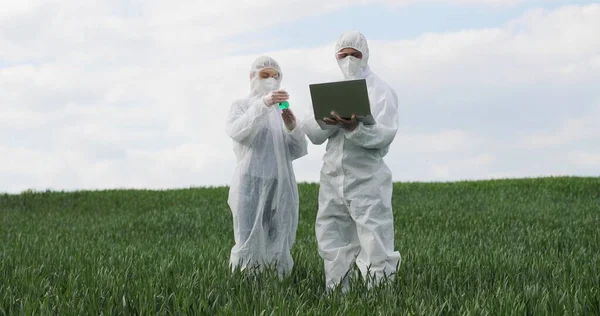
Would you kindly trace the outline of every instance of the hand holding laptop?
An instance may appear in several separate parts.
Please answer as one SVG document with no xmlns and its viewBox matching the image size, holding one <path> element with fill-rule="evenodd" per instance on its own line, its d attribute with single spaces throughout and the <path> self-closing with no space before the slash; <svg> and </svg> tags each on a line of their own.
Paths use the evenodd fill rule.
<svg viewBox="0 0 600 316">
<path fill-rule="evenodd" d="M 358 123 L 356 119 L 356 115 L 352 114 L 351 118 L 349 120 L 342 118 L 336 113 L 332 111 L 330 115 L 334 118 L 332 119 L 327 117 L 322 120 L 328 125 L 338 125 L 350 131 L 352 131 L 357 127 Z"/>
</svg>

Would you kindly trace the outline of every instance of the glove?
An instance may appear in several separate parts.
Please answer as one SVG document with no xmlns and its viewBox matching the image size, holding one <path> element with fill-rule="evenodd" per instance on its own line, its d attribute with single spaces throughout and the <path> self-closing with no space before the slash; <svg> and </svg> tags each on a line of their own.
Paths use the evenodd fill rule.
<svg viewBox="0 0 600 316">
<path fill-rule="evenodd" d="M 270 107 L 281 102 L 286 101 L 290 98 L 287 92 L 282 90 L 275 90 L 277 91 L 273 91 L 266 95 L 262 97 L 262 99 L 265 104 L 265 105 Z"/>
<path fill-rule="evenodd" d="M 285 125 L 288 130 L 291 131 L 295 129 L 296 127 L 296 120 L 295 116 L 291 110 L 287 109 L 286 109 L 282 111 L 282 117 Z"/>
</svg>

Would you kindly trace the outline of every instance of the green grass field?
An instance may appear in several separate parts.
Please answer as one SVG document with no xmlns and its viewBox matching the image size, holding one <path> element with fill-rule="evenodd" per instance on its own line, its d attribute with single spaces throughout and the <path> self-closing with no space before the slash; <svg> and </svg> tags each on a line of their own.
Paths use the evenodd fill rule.
<svg viewBox="0 0 600 316">
<path fill-rule="evenodd" d="M 318 185 L 300 184 L 300 222 L 293 254 L 296 263 L 292 277 L 281 282 L 271 273 L 256 279 L 229 272 L 227 264 L 233 241 L 231 218 L 226 202 L 227 188 L 210 188 L 157 191 L 123 190 L 63 193 L 59 192 L 28 192 L 18 195 L 0 195 L 0 241 L 0 314 L 12 315 L 27 314 L 79 315 L 86 314 L 134 314 L 365 315 L 415 314 L 420 315 L 600 315 L 600 178 L 545 178 L 541 179 L 507 180 L 427 184 L 413 183 L 395 184 L 394 205 L 397 249 L 401 251 L 403 261 L 397 279 L 389 285 L 369 291 L 359 287 L 345 295 L 325 295 L 322 262 L 317 253 L 314 231 Z"/>
</svg>

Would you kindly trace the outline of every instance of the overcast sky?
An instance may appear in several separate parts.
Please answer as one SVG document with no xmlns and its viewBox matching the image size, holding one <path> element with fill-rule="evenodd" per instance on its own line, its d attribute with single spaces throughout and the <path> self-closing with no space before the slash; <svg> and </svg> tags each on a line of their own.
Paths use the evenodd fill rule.
<svg viewBox="0 0 600 316">
<path fill-rule="evenodd" d="M 259 55 L 270 55 L 280 62 L 292 107 L 301 118 L 311 113 L 308 83 L 342 79 L 334 57 L 334 44 L 342 31 L 361 30 L 369 40 L 371 69 L 390 84 L 399 96 L 401 127 L 386 159 L 396 181 L 445 181 L 563 175 L 600 176 L 600 4 L 596 1 L 525 0 L 383 1 L 272 1 L 191 1 L 126 0 L 78 1 L 0 0 L 0 192 L 16 193 L 28 189 L 71 190 L 117 188 L 172 188 L 229 184 L 236 163 L 231 141 L 225 133 L 225 120 L 232 100 L 247 95 L 249 65 Z M 294 163 L 298 181 L 317 181 L 325 146 L 309 146 L 309 155 Z"/>
</svg>

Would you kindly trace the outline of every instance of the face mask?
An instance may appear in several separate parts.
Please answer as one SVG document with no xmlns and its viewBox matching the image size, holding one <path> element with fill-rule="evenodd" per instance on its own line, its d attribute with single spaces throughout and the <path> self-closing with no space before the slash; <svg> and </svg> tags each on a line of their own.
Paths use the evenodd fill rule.
<svg viewBox="0 0 600 316">
<path fill-rule="evenodd" d="M 338 64 L 343 74 L 346 79 L 352 79 L 357 78 L 358 75 L 360 70 L 360 64 L 361 60 L 357 58 L 352 56 L 348 56 L 340 60 L 338 60 Z"/>
<path fill-rule="evenodd" d="M 277 90 L 279 85 L 278 81 L 274 78 L 268 78 L 266 79 L 260 79 L 258 82 L 257 90 L 260 94 L 265 95 L 272 91 Z"/>
<path fill-rule="evenodd" d="M 274 78 L 261 79 L 256 77 L 250 82 L 250 86 L 253 92 L 254 93 L 260 95 L 265 95 L 272 91 L 279 89 L 279 82 Z"/>
</svg>

